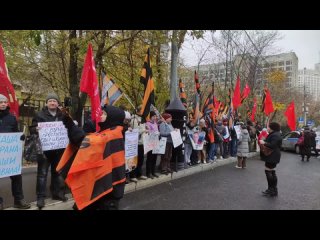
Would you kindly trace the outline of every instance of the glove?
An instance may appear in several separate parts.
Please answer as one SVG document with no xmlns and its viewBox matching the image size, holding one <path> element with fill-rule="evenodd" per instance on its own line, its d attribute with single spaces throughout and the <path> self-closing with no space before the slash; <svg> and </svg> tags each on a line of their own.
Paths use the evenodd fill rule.
<svg viewBox="0 0 320 240">
<path fill-rule="evenodd" d="M 21 134 L 20 140 L 23 141 L 25 140 L 25 134 L 23 134 L 22 136 Z"/>
<path fill-rule="evenodd" d="M 68 129 L 72 128 L 75 124 L 73 120 L 70 116 L 69 114 L 63 114 L 62 121 L 66 128 Z"/>
</svg>

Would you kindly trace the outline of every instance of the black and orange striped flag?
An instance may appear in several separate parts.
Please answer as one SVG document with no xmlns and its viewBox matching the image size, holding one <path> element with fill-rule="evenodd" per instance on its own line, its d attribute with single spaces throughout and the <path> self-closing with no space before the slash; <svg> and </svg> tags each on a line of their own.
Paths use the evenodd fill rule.
<svg viewBox="0 0 320 240">
<path fill-rule="evenodd" d="M 195 86 L 197 94 L 201 95 L 200 94 L 200 87 L 199 78 L 197 72 L 195 71 L 194 79 L 195 81 Z"/>
<path fill-rule="evenodd" d="M 140 81 L 144 86 L 144 94 L 141 111 L 140 113 L 142 117 L 142 122 L 144 122 L 149 119 L 150 108 L 151 104 L 155 106 L 154 86 L 154 82 L 152 78 L 152 70 L 150 60 L 150 49 L 148 48 L 143 67 L 141 72 Z"/>
<path fill-rule="evenodd" d="M 187 99 L 186 94 L 184 90 L 185 87 L 181 79 L 180 78 L 179 83 L 180 95 L 180 99 L 185 108 L 187 109 Z"/>
</svg>

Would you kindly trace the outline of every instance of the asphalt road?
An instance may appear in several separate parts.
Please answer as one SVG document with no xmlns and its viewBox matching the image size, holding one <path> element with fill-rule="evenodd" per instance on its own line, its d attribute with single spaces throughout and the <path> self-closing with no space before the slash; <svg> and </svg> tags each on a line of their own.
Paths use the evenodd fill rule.
<svg viewBox="0 0 320 240">
<path fill-rule="evenodd" d="M 270 198 L 262 196 L 261 191 L 266 190 L 267 184 L 264 169 L 264 163 L 256 157 L 248 160 L 247 169 L 240 169 L 234 168 L 235 164 L 230 164 L 216 168 L 212 170 L 195 174 L 182 178 L 128 194 L 121 200 L 120 207 L 123 210 L 270 210 L 307 210 L 320 209 L 320 159 L 312 157 L 310 162 L 301 162 L 300 156 L 293 153 L 283 152 L 281 161 L 277 168 L 279 196 L 276 198 Z"/>
</svg>

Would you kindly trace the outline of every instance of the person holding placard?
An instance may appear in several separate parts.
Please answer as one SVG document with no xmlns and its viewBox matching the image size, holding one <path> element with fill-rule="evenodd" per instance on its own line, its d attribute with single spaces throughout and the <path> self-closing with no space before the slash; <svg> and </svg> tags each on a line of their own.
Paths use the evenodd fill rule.
<svg viewBox="0 0 320 240">
<path fill-rule="evenodd" d="M 172 122 L 172 118 L 171 114 L 167 113 L 163 113 L 162 116 L 165 121 L 163 121 L 160 125 L 160 135 L 161 137 L 165 137 L 167 138 L 165 154 L 161 156 L 161 160 L 160 164 L 161 174 L 167 174 L 172 172 L 171 170 L 170 163 L 172 155 L 173 144 L 171 135 L 170 133 L 175 130 L 174 129 L 171 123 Z"/>
<path fill-rule="evenodd" d="M 1 94 L 0 95 L 0 133 L 2 133 L 19 132 L 16 117 L 9 112 L 10 109 L 7 97 Z M 22 209 L 26 209 L 30 208 L 31 205 L 24 200 L 24 197 L 22 185 L 22 175 L 20 174 L 18 175 L 10 176 L 11 182 L 12 196 L 13 194 L 14 200 L 14 207 L 17 208 Z M 2 205 L 3 200 L 0 196 L 0 201 Z"/>
<path fill-rule="evenodd" d="M 146 173 L 147 177 L 153 179 L 154 177 L 158 178 L 159 176 L 159 175 L 155 173 L 157 157 L 157 154 L 153 154 L 150 150 L 147 154 L 146 167 Z M 155 133 L 159 133 L 157 121 L 157 116 L 155 112 L 154 111 L 150 111 L 150 122 L 149 120 L 146 124 L 146 127 L 148 131 L 150 134 Z M 145 142 L 144 144 L 146 144 Z"/>
<path fill-rule="evenodd" d="M 65 186 L 64 180 L 56 170 L 56 168 L 63 153 L 65 148 L 60 149 L 50 150 L 43 152 L 45 157 L 38 159 L 37 178 L 36 190 L 37 198 L 37 206 L 40 210 L 45 206 L 46 190 L 48 170 L 51 165 L 51 184 L 50 188 L 52 195 L 52 199 L 57 200 L 67 201 L 65 194 L 66 187 Z M 46 102 L 46 106 L 40 111 L 36 114 L 32 121 L 32 125 L 30 127 L 30 134 L 39 134 L 39 130 L 38 123 L 43 122 L 48 122 L 63 121 L 63 115 L 62 111 L 58 108 L 60 100 L 58 96 L 53 93 L 47 94 Z"/>
</svg>

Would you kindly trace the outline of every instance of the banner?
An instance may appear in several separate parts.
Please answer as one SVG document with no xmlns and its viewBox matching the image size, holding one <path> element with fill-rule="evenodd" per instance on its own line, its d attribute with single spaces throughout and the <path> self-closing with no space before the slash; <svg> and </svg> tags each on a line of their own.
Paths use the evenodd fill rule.
<svg viewBox="0 0 320 240">
<path fill-rule="evenodd" d="M 180 132 L 180 130 L 175 130 L 171 132 L 170 132 L 172 139 L 174 148 L 175 148 L 182 144 L 183 143 L 182 140 Z"/>
<path fill-rule="evenodd" d="M 188 131 L 188 135 L 191 141 L 192 146 L 194 150 L 202 150 L 203 148 L 205 137 L 205 132 L 196 132 L 189 130 Z"/>
<path fill-rule="evenodd" d="M 24 143 L 20 140 L 20 136 L 24 133 L 21 132 L 17 133 L 0 133 L 0 178 L 21 174 L 22 152 L 22 143 Z"/>
<path fill-rule="evenodd" d="M 139 133 L 137 129 L 132 130 L 134 131 L 126 131 L 125 134 L 125 153 L 126 167 L 126 171 L 129 172 L 135 169 L 137 165 L 138 157 L 138 145 Z"/>
<path fill-rule="evenodd" d="M 152 154 L 163 154 L 161 155 L 165 154 L 166 145 L 167 139 L 166 137 L 161 137 L 161 138 L 158 145 L 152 150 Z"/>
<path fill-rule="evenodd" d="M 144 154 L 146 154 L 150 151 L 154 149 L 159 143 L 159 133 L 153 133 L 149 134 L 143 134 L 143 140 L 144 150 Z"/>
<path fill-rule="evenodd" d="M 38 123 L 39 131 L 39 136 L 43 151 L 51 150 L 60 149 L 66 148 L 69 142 L 68 133 L 67 135 L 67 130 L 64 125 L 62 121 L 56 121 L 54 122 L 40 122 Z"/>
</svg>

